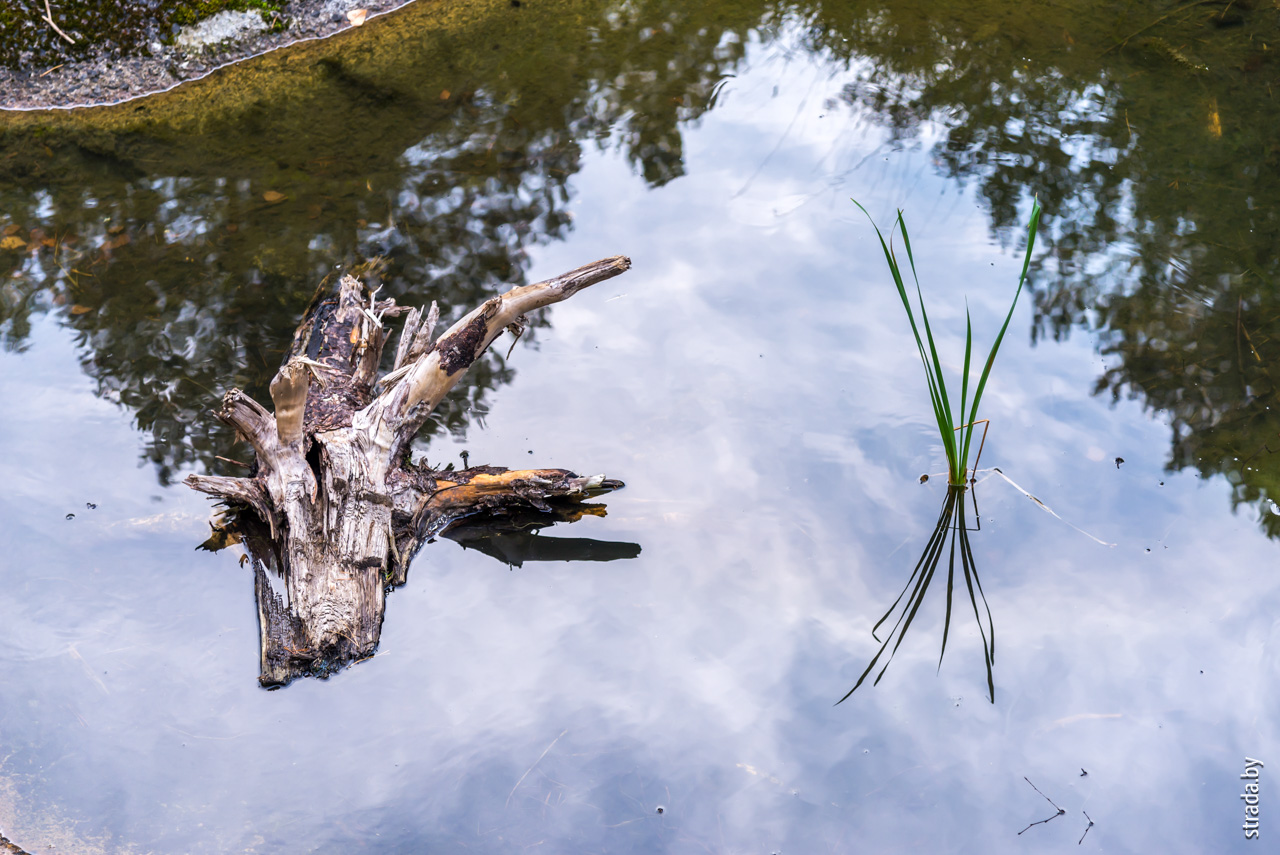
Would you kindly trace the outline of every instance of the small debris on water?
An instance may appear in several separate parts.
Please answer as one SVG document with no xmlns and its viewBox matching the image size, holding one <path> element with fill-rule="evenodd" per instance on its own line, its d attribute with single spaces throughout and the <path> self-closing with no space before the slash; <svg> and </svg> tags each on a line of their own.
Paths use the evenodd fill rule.
<svg viewBox="0 0 1280 855">
<path fill-rule="evenodd" d="M 65 519 L 67 520 L 71 520 L 75 519 L 75 514 L 73 513 L 67 513 Z"/>
<path fill-rule="evenodd" d="M 95 510 L 98 506 L 92 502 L 86 502 L 86 508 L 90 510 Z"/>
<path fill-rule="evenodd" d="M 1080 777 L 1084 777 L 1088 775 L 1087 771 L 1082 767 Z"/>
<path fill-rule="evenodd" d="M 1088 830 L 1092 828 L 1095 824 L 1093 820 L 1088 816 L 1087 812 L 1082 811 L 1083 815 L 1085 816 L 1088 821 L 1088 825 L 1085 830 L 1078 842 L 1078 845 L 1082 843 L 1084 838 L 1087 834 Z"/>
<path fill-rule="evenodd" d="M 1121 465 L 1126 461 L 1121 457 L 1116 457 L 1115 462 L 1116 468 L 1119 469 Z"/>
</svg>

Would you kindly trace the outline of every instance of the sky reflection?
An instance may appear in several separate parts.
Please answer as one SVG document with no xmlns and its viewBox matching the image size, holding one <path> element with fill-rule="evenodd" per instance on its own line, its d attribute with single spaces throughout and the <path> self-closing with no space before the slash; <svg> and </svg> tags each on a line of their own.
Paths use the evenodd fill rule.
<svg viewBox="0 0 1280 855">
<path fill-rule="evenodd" d="M 1274 547 L 1247 513 L 1232 514 L 1226 480 L 1164 471 L 1169 427 L 1135 401 L 1112 402 L 1091 394 L 1104 365 L 1090 333 L 1031 345 L 1032 305 L 1019 305 L 983 401 L 993 427 L 983 458 L 1114 549 L 1090 541 L 996 480 L 979 486 L 983 523 L 972 541 L 996 625 L 996 705 L 986 703 L 980 641 L 972 621 L 957 621 L 939 674 L 943 592 L 936 589 L 883 681 L 834 706 L 876 651 L 869 629 L 897 593 L 937 515 L 943 464 L 916 355 L 870 226 L 847 198 L 855 195 L 883 223 L 905 208 L 940 349 L 959 362 L 966 299 L 982 346 L 996 333 L 1021 268 L 1018 247 L 993 239 L 983 203 L 937 170 L 927 126 L 914 146 L 890 146 L 854 112 L 827 108 L 856 72 L 835 72 L 802 52 L 751 44 L 748 64 L 684 139 L 684 176 L 650 188 L 617 150 L 583 152 L 571 205 L 573 228 L 563 241 L 529 246 L 529 282 L 616 252 L 631 255 L 634 270 L 554 308 L 536 346 L 515 348 L 515 380 L 490 396 L 484 422 L 432 438 L 429 459 L 563 467 L 625 479 L 628 489 L 608 498 L 609 517 L 575 523 L 572 535 L 642 544 L 634 561 L 507 566 L 445 541 L 425 547 L 389 606 L 378 656 L 327 681 L 302 680 L 277 693 L 257 689 L 251 577 L 231 553 L 195 553 L 206 534 L 207 503 L 183 487 L 163 487 L 135 462 L 145 442 L 128 413 L 96 397 L 65 327 L 38 320 L 26 352 L 0 354 L 0 399 L 24 402 L 0 420 L 1 515 L 16 537 L 0 567 L 0 655 L 9 688 L 0 702 L 0 776 L 17 783 L 22 801 L 0 812 L 9 837 L 53 812 L 120 851 L 367 851 L 445 850 L 589 852 L 1109 851 L 1230 852 L 1244 847 L 1239 780 L 1245 754 L 1278 763 Z M 1024 775 L 1068 813 L 1016 836 L 1049 809 Z"/>
</svg>

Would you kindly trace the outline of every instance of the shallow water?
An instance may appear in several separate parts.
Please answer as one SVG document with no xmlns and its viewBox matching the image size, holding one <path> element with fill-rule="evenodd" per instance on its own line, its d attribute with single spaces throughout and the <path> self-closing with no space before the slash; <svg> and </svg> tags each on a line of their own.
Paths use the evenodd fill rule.
<svg viewBox="0 0 1280 855">
<path fill-rule="evenodd" d="M 425 34 L 418 64 L 359 78 L 368 53 L 338 60 L 307 97 L 273 101 L 181 134 L 146 128 L 103 138 L 6 133 L 5 223 L 27 245 L 4 250 L 0 509 L 8 541 L 0 567 L 0 830 L 27 849 L 184 852 L 271 851 L 841 852 L 846 851 L 1233 851 L 1244 848 L 1243 758 L 1279 763 L 1276 719 L 1275 436 L 1269 367 L 1276 340 L 1276 114 L 1265 92 L 1277 65 L 1248 52 L 1258 21 L 1229 29 L 1184 19 L 1163 40 L 1206 31 L 1191 71 L 1153 46 L 1101 53 L 1142 24 L 1066 8 L 1036 16 L 992 4 L 957 13 L 924 4 L 895 20 L 860 7 L 725 5 L 702 11 L 644 4 L 589 8 L 593 39 L 538 18 L 543 44 L 504 20 L 502 51 L 472 30 L 446 62 Z M 641 544 L 632 561 L 504 564 L 444 540 L 426 547 L 389 601 L 379 655 L 326 680 L 304 679 L 273 693 L 258 688 L 251 574 L 235 549 L 199 553 L 211 508 L 179 479 L 248 453 L 206 416 L 224 388 L 238 383 L 260 397 L 320 276 L 367 255 L 386 254 L 393 296 L 462 312 L 488 295 L 617 252 L 632 256 L 633 270 L 551 309 L 506 361 L 501 342 L 418 444 L 427 458 L 603 472 L 629 485 L 606 501 L 610 514 L 544 533 Z M 1065 518 L 1053 518 L 997 477 L 977 486 L 982 528 L 971 539 L 996 629 L 995 700 L 989 703 L 977 625 L 960 610 L 938 671 L 945 591 L 935 587 L 883 680 L 835 706 L 878 649 L 870 630 L 907 578 L 944 498 L 943 463 L 908 325 L 857 197 L 883 225 L 905 210 L 934 328 L 958 378 L 966 301 L 981 348 L 995 335 L 1021 270 L 1021 231 L 1034 191 L 1047 211 L 1031 274 L 983 400 L 992 429 L 982 456 Z M 1269 766 L 1263 770 L 1261 838 L 1269 835 Z"/>
</svg>

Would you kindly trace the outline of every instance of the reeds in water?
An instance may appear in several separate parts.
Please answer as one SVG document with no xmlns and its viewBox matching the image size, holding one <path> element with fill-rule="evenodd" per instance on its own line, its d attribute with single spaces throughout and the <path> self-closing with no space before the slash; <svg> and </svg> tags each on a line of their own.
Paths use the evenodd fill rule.
<svg viewBox="0 0 1280 855">
<path fill-rule="evenodd" d="M 898 212 L 894 225 L 900 234 L 916 291 L 921 325 L 917 324 L 905 280 L 892 244 L 888 242 L 873 221 L 883 252 L 909 321 L 925 371 L 933 412 L 947 458 L 949 483 L 956 486 L 965 484 L 968 476 L 968 461 L 974 428 L 978 421 L 978 409 L 995 358 L 1011 319 L 1028 272 L 1041 212 L 1039 202 L 1033 202 L 1023 268 L 1005 320 L 988 353 L 971 401 L 968 397 L 973 340 L 971 319 L 966 307 L 966 335 L 959 407 L 953 410 L 917 275 L 909 236 L 902 212 Z M 863 206 L 854 200 L 855 204 L 870 218 Z M 962 420 L 957 422 L 952 414 L 958 414 Z"/>
<path fill-rule="evenodd" d="M 994 626 L 970 545 L 964 498 L 972 482 L 969 458 L 974 429 L 979 422 L 979 405 L 995 359 L 1026 280 L 1041 213 L 1040 205 L 1034 202 L 1030 219 L 1023 268 L 1006 317 L 987 355 L 971 400 L 969 383 L 973 352 L 973 326 L 966 308 L 966 335 L 959 407 L 953 409 L 916 272 L 909 234 L 900 210 L 893 225 L 899 233 L 914 285 L 921 324 L 917 323 L 905 279 L 893 247 L 876 226 L 876 232 L 895 285 L 904 306 L 924 369 L 934 417 L 948 462 L 948 491 L 932 534 L 905 587 L 873 629 L 873 637 L 879 642 L 878 629 L 896 614 L 892 628 L 853 688 L 836 703 L 843 702 L 859 688 L 888 652 L 872 684 L 878 684 L 915 619 L 945 554 L 947 562 L 946 608 L 941 649 L 938 664 L 940 670 L 948 640 L 957 578 L 957 563 L 982 639 L 989 697 L 994 704 Z M 854 200 L 864 214 L 870 215 Z"/>
</svg>

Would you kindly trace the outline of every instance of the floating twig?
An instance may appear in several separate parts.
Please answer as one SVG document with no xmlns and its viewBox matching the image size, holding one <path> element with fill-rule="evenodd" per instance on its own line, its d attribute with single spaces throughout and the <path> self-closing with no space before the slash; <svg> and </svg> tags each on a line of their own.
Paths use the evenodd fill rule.
<svg viewBox="0 0 1280 855">
<path fill-rule="evenodd" d="M 1024 780 L 1039 794 L 1054 807 L 1057 813 L 1046 819 L 1030 823 L 1028 826 L 1018 833 L 1019 836 L 1026 831 L 1037 825 L 1047 823 L 1060 816 L 1064 815 L 1066 811 L 1058 806 L 1042 792 L 1024 775 Z"/>
<path fill-rule="evenodd" d="M 1084 832 L 1078 842 L 1078 845 L 1082 844 L 1084 838 L 1087 834 L 1088 830 L 1092 828 L 1095 824 L 1085 811 L 1081 811 L 1089 821 L 1087 826 Z"/>
<path fill-rule="evenodd" d="M 998 468 L 989 470 L 998 475 L 1017 490 L 1030 499 L 1043 510 L 1097 543 L 1104 546 L 1115 547 L 1115 543 L 1104 541 L 1061 517 L 1043 502 L 1016 483 Z"/>
</svg>

